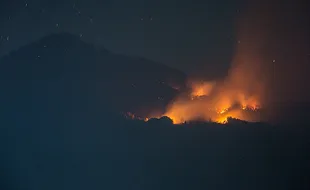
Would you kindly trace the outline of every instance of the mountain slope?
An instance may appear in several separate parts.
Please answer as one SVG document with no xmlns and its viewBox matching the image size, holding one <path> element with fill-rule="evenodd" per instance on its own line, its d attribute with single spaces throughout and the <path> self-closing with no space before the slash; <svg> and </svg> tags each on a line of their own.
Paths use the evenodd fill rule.
<svg viewBox="0 0 310 190">
<path fill-rule="evenodd" d="M 22 103 L 29 102 L 33 105 L 54 102 L 51 104 L 66 103 L 71 102 L 72 105 L 80 105 L 84 103 L 84 106 L 99 105 L 120 111 L 129 111 L 140 112 L 145 114 L 149 111 L 159 109 L 164 109 L 165 105 L 175 96 L 177 92 L 174 88 L 185 88 L 185 84 L 186 76 L 182 72 L 164 65 L 153 62 L 145 59 L 114 54 L 103 48 L 92 45 L 81 41 L 79 37 L 66 33 L 59 33 L 50 35 L 5 56 L 0 59 L 0 76 L 2 88 L 4 99 L 8 98 L 15 102 L 20 100 Z"/>
</svg>

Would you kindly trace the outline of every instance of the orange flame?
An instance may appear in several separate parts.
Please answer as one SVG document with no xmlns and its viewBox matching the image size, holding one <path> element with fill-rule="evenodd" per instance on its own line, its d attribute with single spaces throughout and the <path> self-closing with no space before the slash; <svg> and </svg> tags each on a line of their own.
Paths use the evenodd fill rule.
<svg viewBox="0 0 310 190">
<path fill-rule="evenodd" d="M 176 100 L 169 106 L 168 111 L 163 115 L 172 119 L 175 124 L 179 124 L 188 121 L 198 120 L 212 121 L 220 123 L 228 123 L 227 118 L 230 117 L 239 119 L 244 120 L 252 120 L 244 113 L 248 111 L 253 111 L 259 108 L 259 103 L 255 96 L 251 96 L 247 95 L 241 91 L 234 90 L 230 90 L 230 88 L 224 88 L 220 85 L 216 87 L 215 83 L 204 82 L 199 84 L 194 82 L 192 85 L 191 99 L 180 98 Z M 192 97 L 203 97 L 201 98 L 194 98 Z"/>
<path fill-rule="evenodd" d="M 202 84 L 194 83 L 191 84 L 192 90 L 191 95 L 193 98 L 196 97 L 206 96 L 210 95 L 210 94 L 212 90 L 215 85 L 215 82 L 203 82 Z"/>
<path fill-rule="evenodd" d="M 235 54 L 232 61 L 232 65 L 228 73 L 228 76 L 221 81 L 217 81 L 217 83 L 211 82 L 196 83 L 194 82 L 190 84 L 192 90 L 190 99 L 178 98 L 169 106 L 168 111 L 164 114 L 172 119 L 174 123 L 181 123 L 185 121 L 189 121 L 198 119 L 202 119 L 206 121 L 210 120 L 221 123 L 226 123 L 228 117 L 249 121 L 254 120 L 246 112 L 252 112 L 260 108 L 262 104 L 262 100 L 265 96 L 264 91 L 266 80 L 264 68 L 262 64 L 266 62 L 264 54 L 265 41 L 264 40 L 267 34 L 265 30 L 265 23 L 260 18 L 260 17 L 254 14 L 251 20 L 245 19 L 241 20 L 237 33 L 238 41 Z"/>
<path fill-rule="evenodd" d="M 189 95 L 190 98 L 179 97 L 170 104 L 164 116 L 171 118 L 175 124 L 196 120 L 214 121 L 220 123 L 226 123 L 228 117 L 250 121 L 254 120 L 246 113 L 255 111 L 263 105 L 263 101 L 266 96 L 265 92 L 266 78 L 266 68 L 263 64 L 268 62 L 265 48 L 267 44 L 266 37 L 268 34 L 268 27 L 269 20 L 261 19 L 259 11 L 255 4 L 252 8 L 257 11 L 249 10 L 248 15 L 242 19 L 238 26 L 237 37 L 236 41 L 238 41 L 234 58 L 233 56 L 232 64 L 227 77 L 221 81 L 211 82 L 194 82 L 190 83 L 191 91 Z"/>
</svg>

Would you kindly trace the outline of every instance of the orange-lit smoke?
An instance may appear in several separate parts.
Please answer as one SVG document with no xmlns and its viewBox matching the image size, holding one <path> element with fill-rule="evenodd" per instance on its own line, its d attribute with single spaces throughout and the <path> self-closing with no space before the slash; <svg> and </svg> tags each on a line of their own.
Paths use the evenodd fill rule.
<svg viewBox="0 0 310 190">
<path fill-rule="evenodd" d="M 194 83 L 193 86 L 192 91 L 189 97 L 181 97 L 175 100 L 168 108 L 168 111 L 164 115 L 172 119 L 174 123 L 182 123 L 188 121 L 198 120 L 218 122 L 219 123 L 223 123 L 227 122 L 228 117 L 236 118 L 244 120 L 254 120 L 254 118 L 250 118 L 246 112 L 257 110 L 259 106 L 259 103 L 254 95 L 252 96 L 248 96 L 242 91 L 236 91 L 225 87 L 224 83 L 218 83 L 217 85 L 214 83 L 204 83 L 200 84 Z"/>
<path fill-rule="evenodd" d="M 192 82 L 191 87 L 192 89 L 191 94 L 192 98 L 197 97 L 205 96 L 210 95 L 210 94 L 212 91 L 216 83 L 214 82 L 203 82 L 199 84 L 199 83 Z"/>
<path fill-rule="evenodd" d="M 228 73 L 228 76 L 221 81 L 213 82 L 194 82 L 190 83 L 190 87 L 192 90 L 188 98 L 181 97 L 176 99 L 168 108 L 168 111 L 163 115 L 170 117 L 174 123 L 180 123 L 193 120 L 209 120 L 221 123 L 225 123 L 228 117 L 237 118 L 243 120 L 256 120 L 250 117 L 247 113 L 257 109 L 262 106 L 264 101 L 266 80 L 264 64 L 269 61 L 272 66 L 272 60 L 269 60 L 265 53 L 264 48 L 268 42 L 265 40 L 268 34 L 267 26 L 270 24 L 267 19 L 262 18 L 259 12 L 252 11 L 258 9 L 254 6 L 244 19 L 239 22 L 237 34 L 237 40 L 235 52 L 230 69 Z"/>
<path fill-rule="evenodd" d="M 177 98 L 168 106 L 167 111 L 164 115 L 170 117 L 174 123 L 180 123 L 194 120 L 215 121 L 221 123 L 225 123 L 228 117 L 237 118 L 243 120 L 257 120 L 251 113 L 261 107 L 268 108 L 272 107 L 273 102 L 281 101 L 306 99 L 310 93 L 305 93 L 306 79 L 309 66 L 305 66 L 306 61 L 306 51 L 310 48 L 303 48 L 308 46 L 304 45 L 306 36 L 298 26 L 302 26 L 302 18 L 298 24 L 294 24 L 292 18 L 293 14 L 291 4 L 279 2 L 272 2 L 265 0 L 252 0 L 246 10 L 240 16 L 237 21 L 236 42 L 235 52 L 231 62 L 231 66 L 227 76 L 220 81 L 202 82 L 192 82 L 188 84 L 191 90 L 187 97 L 181 96 Z M 291 32 L 293 27 L 295 32 Z M 294 10 L 298 10 L 295 6 Z"/>
</svg>

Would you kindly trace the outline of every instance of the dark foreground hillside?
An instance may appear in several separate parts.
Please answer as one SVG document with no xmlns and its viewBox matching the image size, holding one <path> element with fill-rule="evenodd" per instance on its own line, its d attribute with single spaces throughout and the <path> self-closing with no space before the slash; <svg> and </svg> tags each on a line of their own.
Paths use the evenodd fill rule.
<svg viewBox="0 0 310 190">
<path fill-rule="evenodd" d="M 235 189 L 241 190 L 253 189 L 309 189 L 309 154 L 308 150 L 309 142 L 309 133 L 303 130 L 258 124 L 219 125 L 215 124 L 189 124 L 182 126 L 172 126 L 168 120 L 154 120 L 147 123 L 142 121 L 126 120 L 121 116 L 107 113 L 86 112 L 71 113 L 64 117 L 55 113 L 37 115 L 26 114 L 25 117 L 18 117 L 2 118 L 1 122 L 6 121 L 6 127 L 1 127 L 1 134 L 5 134 L 1 140 L 1 189 L 136 189 L 214 189 L 218 190 Z"/>
</svg>

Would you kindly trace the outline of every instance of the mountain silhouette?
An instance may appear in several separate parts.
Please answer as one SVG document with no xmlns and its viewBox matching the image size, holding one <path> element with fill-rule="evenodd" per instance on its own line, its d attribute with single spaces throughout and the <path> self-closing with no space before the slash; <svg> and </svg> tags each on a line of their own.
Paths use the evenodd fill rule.
<svg viewBox="0 0 310 190">
<path fill-rule="evenodd" d="M 67 33 L 57 33 L 45 37 L 33 43 L 23 47 L 5 56 L 0 59 L 0 77 L 4 93 L 4 99 L 10 99 L 13 101 L 29 97 L 28 103 L 42 99 L 42 102 L 52 102 L 57 104 L 56 97 L 61 97 L 60 94 L 68 100 L 62 100 L 65 103 L 76 100 L 80 104 L 85 103 L 91 105 L 91 102 L 109 109 L 117 111 L 131 111 L 141 115 L 145 115 L 154 110 L 162 111 L 171 100 L 178 93 L 177 89 L 181 90 L 185 88 L 186 75 L 180 71 L 158 63 L 142 58 L 115 54 L 102 47 L 87 43 L 83 41 L 77 36 Z M 50 99 L 43 100 L 44 97 L 49 97 Z"/>
<path fill-rule="evenodd" d="M 123 110 L 147 113 L 149 108 L 163 108 L 166 103 L 178 93 L 174 88 L 184 89 L 186 77 L 182 72 L 145 59 L 114 54 L 104 48 L 89 44 L 70 34 L 63 33 L 51 35 L 11 53 L 0 59 L 0 135 L 0 153 L 0 189 L 29 189 L 33 190 L 50 189 L 135 189 L 155 190 L 160 189 L 214 189 L 218 190 L 235 189 L 245 190 L 278 189 L 309 189 L 309 132 L 308 125 L 304 125 L 307 130 L 301 130 L 294 126 L 270 126 L 263 123 L 245 123 L 236 119 L 232 124 L 223 125 L 203 122 L 189 122 L 176 127 L 169 118 L 151 119 L 147 122 L 129 119 L 115 113 Z"/>
</svg>

